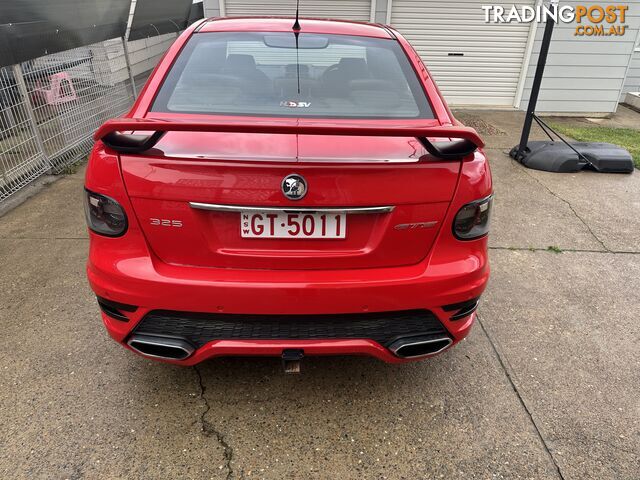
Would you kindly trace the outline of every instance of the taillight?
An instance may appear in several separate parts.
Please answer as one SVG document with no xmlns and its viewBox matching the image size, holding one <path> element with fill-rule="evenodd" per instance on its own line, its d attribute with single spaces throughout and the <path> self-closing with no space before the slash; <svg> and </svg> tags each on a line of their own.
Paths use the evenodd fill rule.
<svg viewBox="0 0 640 480">
<path fill-rule="evenodd" d="M 489 225 L 493 196 L 491 196 L 466 204 L 459 210 L 455 217 L 453 224 L 453 232 L 456 237 L 461 240 L 472 240 L 483 236 L 487 234 L 489 230 Z"/>
<path fill-rule="evenodd" d="M 127 217 L 123 209 L 118 202 L 111 198 L 85 189 L 85 200 L 84 205 L 87 223 L 89 228 L 96 233 L 107 236 L 115 237 L 123 235 L 126 231 L 128 226 Z"/>
</svg>

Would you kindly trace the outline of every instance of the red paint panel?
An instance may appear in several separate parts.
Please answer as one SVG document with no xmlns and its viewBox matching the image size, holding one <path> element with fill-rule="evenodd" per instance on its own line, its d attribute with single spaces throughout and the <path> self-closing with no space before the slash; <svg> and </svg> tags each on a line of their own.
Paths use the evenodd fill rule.
<svg viewBox="0 0 640 480">
<path fill-rule="evenodd" d="M 378 26 L 340 22 L 302 20 L 303 31 L 381 37 L 400 42 L 417 74 L 437 118 L 432 120 L 351 120 L 291 119 L 157 114 L 147 119 L 149 105 L 182 46 L 200 25 L 203 31 L 290 31 L 289 19 L 232 19 L 209 21 L 190 27 L 174 43 L 157 66 L 127 118 L 106 123 L 96 134 L 97 139 L 110 131 L 131 129 L 170 130 L 155 147 L 144 155 L 116 155 L 98 141 L 86 169 L 86 188 L 117 200 L 128 217 L 128 231 L 121 237 L 109 238 L 91 232 L 87 275 L 92 289 L 98 296 L 138 307 L 126 323 L 101 315 L 110 336 L 124 345 L 138 322 L 151 310 L 248 314 L 331 314 L 423 309 L 433 311 L 456 344 L 468 334 L 476 315 L 452 322 L 442 306 L 480 297 L 486 286 L 489 274 L 486 236 L 470 241 L 458 241 L 451 232 L 455 215 L 463 205 L 493 193 L 488 162 L 481 150 L 461 161 L 441 162 L 426 154 L 416 137 L 425 135 L 434 140 L 461 137 L 483 144 L 475 131 L 460 125 L 451 114 L 425 66 L 401 34 Z M 394 206 L 393 212 L 347 217 L 347 238 L 339 240 L 248 239 L 240 237 L 240 214 L 193 210 L 189 201 L 263 207 L 351 207 Z M 387 362 L 405 362 L 372 340 L 335 340 L 221 340 L 208 343 L 179 365 L 192 365 L 209 358 L 228 355 L 256 355 L 279 356 L 287 348 L 303 349 L 306 355 L 368 355 Z M 308 184 L 308 194 L 300 201 L 290 201 L 281 193 L 281 180 L 292 172 L 304 176 Z M 395 225 L 437 221 L 431 229 L 395 229 Z"/>
<path fill-rule="evenodd" d="M 172 159 L 137 156 L 123 156 L 121 161 L 124 180 L 139 222 L 152 249 L 166 263 L 215 267 L 270 269 L 367 268 L 417 263 L 426 256 L 440 227 L 458 180 L 459 162 L 423 162 L 404 164 L 334 164 L 246 162 Z M 195 209 L 189 206 L 189 202 L 256 207 L 277 207 L 291 209 L 298 207 L 362 207 L 391 206 L 395 209 L 389 213 L 358 215 L 347 215 L 346 239 L 298 239 L 244 238 L 240 237 L 241 217 L 239 212 L 215 212 Z M 294 173 L 301 175 L 307 180 L 308 193 L 301 201 L 290 201 L 284 195 L 280 186 L 285 176 Z M 394 226 L 435 221 L 432 227 L 400 230 Z M 153 219 L 179 221 L 181 228 L 166 227 Z M 251 147 L 239 147 L 240 154 L 251 151 Z M 210 155 L 216 157 L 216 149 L 212 147 Z M 333 152 L 333 161 L 337 162 L 337 152 Z M 408 150 L 406 140 L 401 143 Z M 325 148 L 326 156 L 332 152 Z M 264 141 L 274 141 L 267 136 Z"/>
</svg>

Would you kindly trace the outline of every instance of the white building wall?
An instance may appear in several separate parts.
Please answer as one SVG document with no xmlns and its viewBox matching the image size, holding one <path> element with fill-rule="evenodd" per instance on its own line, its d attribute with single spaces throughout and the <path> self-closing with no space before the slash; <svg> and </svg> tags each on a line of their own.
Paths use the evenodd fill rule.
<svg viewBox="0 0 640 480">
<path fill-rule="evenodd" d="M 220 16 L 220 4 L 219 0 L 204 0 L 203 5 L 204 3 L 204 14 L 205 18 L 216 17 Z"/>
<path fill-rule="evenodd" d="M 560 23 L 555 26 L 536 111 L 542 113 L 608 114 L 615 112 L 633 52 L 640 24 L 640 0 L 629 0 L 623 4 L 630 6 L 626 16 L 625 23 L 628 27 L 624 36 L 579 37 L 574 35 L 576 23 Z M 526 109 L 534 76 L 544 29 L 544 23 L 537 26 L 534 46 L 528 69 L 520 109 Z M 602 2 L 571 1 L 561 1 L 561 5 L 602 5 Z"/>
<path fill-rule="evenodd" d="M 640 92 L 640 47 L 638 47 L 635 52 L 633 56 L 625 82 L 620 100 L 620 101 L 624 101 L 627 93 L 630 92 Z"/>
<path fill-rule="evenodd" d="M 590 114 L 606 114 L 615 112 L 619 100 L 628 89 L 639 88 L 640 53 L 634 53 L 634 46 L 640 27 L 640 0 L 629 0 L 620 4 L 629 6 L 626 17 L 627 30 L 624 36 L 594 37 L 578 37 L 574 35 L 576 23 L 559 24 L 555 27 L 538 104 L 537 111 L 543 113 Z M 526 110 L 545 24 L 541 24 L 531 30 L 535 33 L 532 53 L 529 61 L 524 61 L 526 69 L 519 108 Z M 393 0 L 376 0 L 374 11 L 375 21 L 384 23 L 389 20 L 389 6 L 393 6 Z M 225 5 L 229 0 L 204 0 L 205 16 L 220 16 L 220 4 Z M 610 2 L 601 2 L 573 0 L 561 0 L 560 5 L 604 5 Z M 269 4 L 288 4 L 294 0 L 269 0 Z M 447 12 L 447 2 L 442 2 L 443 12 Z M 340 5 L 333 0 L 328 1 L 334 5 Z M 304 0 L 300 11 L 304 12 Z M 337 10 L 335 16 L 341 16 Z"/>
<path fill-rule="evenodd" d="M 178 33 L 170 33 L 162 35 L 128 42 L 129 57 L 131 62 L 132 75 L 136 76 L 146 72 L 150 72 L 156 65 L 164 53 L 177 37 Z M 99 54 L 106 55 L 111 62 L 105 63 L 112 71 L 104 72 L 105 82 L 112 83 L 122 82 L 128 80 L 129 76 L 127 69 L 125 57 L 122 54 L 121 39 L 114 39 L 103 42 L 106 49 L 100 51 Z M 132 0 L 132 4 L 128 20 L 128 24 L 125 37 L 127 37 L 130 29 L 135 9 L 136 0 Z"/>
</svg>

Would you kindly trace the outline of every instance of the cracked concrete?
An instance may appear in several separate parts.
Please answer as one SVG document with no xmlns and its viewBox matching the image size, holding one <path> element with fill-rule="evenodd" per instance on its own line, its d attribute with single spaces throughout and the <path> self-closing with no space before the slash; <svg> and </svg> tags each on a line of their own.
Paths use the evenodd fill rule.
<svg viewBox="0 0 640 480">
<path fill-rule="evenodd" d="M 586 221 L 580 215 L 576 210 L 572 204 L 550 188 L 534 175 L 527 169 L 522 170 L 533 178 L 552 195 L 567 205 L 571 211 L 575 216 L 584 226 L 594 239 L 596 241 L 601 245 L 603 250 L 607 252 L 612 252 L 596 234 Z M 515 163 L 515 159 L 511 161 Z"/>
<path fill-rule="evenodd" d="M 96 305 L 83 275 L 87 241 L 81 205 L 82 173 L 63 178 L 0 219 L 0 320 L 4 334 L 0 338 L 0 478 L 99 478 L 330 479 L 501 478 L 640 479 L 640 359 L 637 314 L 640 297 L 640 175 L 555 174 L 525 170 L 504 153 L 517 142 L 518 112 L 473 112 L 507 133 L 487 138 L 497 197 L 491 237 L 492 279 L 481 306 L 481 321 L 461 345 L 431 360 L 403 366 L 390 366 L 365 358 L 307 358 L 301 376 L 283 376 L 279 359 L 217 359 L 187 370 L 139 358 L 114 343 L 103 330 Z"/>
<path fill-rule="evenodd" d="M 225 468 L 227 472 L 226 479 L 230 480 L 234 478 L 234 473 L 232 465 L 233 457 L 233 449 L 227 442 L 224 434 L 214 428 L 212 424 L 206 419 L 207 414 L 210 412 L 211 408 L 206 396 L 206 388 L 203 382 L 201 374 L 197 366 L 193 367 L 197 374 L 200 388 L 200 397 L 203 402 L 205 407 L 200 418 L 202 432 L 209 437 L 214 436 L 218 442 L 224 449 Z"/>
<path fill-rule="evenodd" d="M 526 477 L 555 478 L 554 468 L 512 389 L 482 332 L 476 330 L 460 349 L 454 350 L 426 365 L 391 366 L 361 358 L 306 358 L 302 376 L 282 376 L 279 359 L 229 359 L 206 363 L 199 368 L 206 387 L 207 400 L 211 408 L 206 419 L 225 432 L 227 442 L 233 446 L 235 478 L 418 478 L 449 477 L 486 478 L 495 473 L 508 478 L 527 471 Z"/>
<path fill-rule="evenodd" d="M 529 170 L 529 174 L 534 177 L 570 205 L 576 213 L 602 243 L 606 249 L 620 251 L 640 251 L 640 231 L 637 227 L 637 221 L 640 211 L 640 184 L 636 179 L 638 175 L 638 169 L 633 175 L 615 174 L 600 174 L 593 172 L 582 172 L 578 174 L 569 174 L 563 179 L 564 175 L 556 175 L 546 172 Z"/>
<path fill-rule="evenodd" d="M 495 341 L 491 337 L 487 331 L 482 321 L 482 317 L 478 312 L 477 319 L 477 323 L 489 341 L 490 345 L 507 377 L 516 396 L 522 407 L 527 414 L 537 434 L 557 472 L 559 478 L 563 479 L 564 477 L 550 449 L 544 436 L 541 432 L 539 427 L 529 407 L 521 395 L 519 390 L 512 377 L 511 369 L 507 367 L 507 362 L 501 352 L 496 345 Z"/>
<path fill-rule="evenodd" d="M 486 151 L 491 161 L 491 166 L 494 177 L 494 219 L 490 241 L 490 246 L 537 248 L 545 249 L 549 246 L 557 246 L 563 249 L 573 248 L 589 250 L 603 250 L 602 245 L 578 216 L 574 212 L 569 204 L 553 194 L 525 169 L 511 159 L 501 150 L 490 149 Z"/>
<path fill-rule="evenodd" d="M 520 394 L 539 421 L 540 429 L 565 478 L 636 478 L 640 468 L 640 425 L 639 421 L 640 401 L 632 392 L 638 388 L 640 357 L 638 346 L 637 304 L 640 299 L 637 279 L 640 272 L 640 259 L 637 255 L 565 252 L 560 254 L 520 251 L 492 251 L 494 273 L 493 286 L 485 296 L 481 317 L 489 319 L 488 333 L 501 347 L 502 354 L 507 358 Z M 509 271 L 519 271 L 520 280 L 514 283 Z M 606 439 L 613 448 L 597 442 L 583 439 Z"/>
</svg>

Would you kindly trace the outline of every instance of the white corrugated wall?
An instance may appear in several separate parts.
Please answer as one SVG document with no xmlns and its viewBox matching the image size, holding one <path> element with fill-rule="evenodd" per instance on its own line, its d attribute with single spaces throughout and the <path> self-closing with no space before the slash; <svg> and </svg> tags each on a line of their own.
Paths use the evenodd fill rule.
<svg viewBox="0 0 640 480">
<path fill-rule="evenodd" d="M 300 16 L 311 17 L 333 18 L 360 21 L 369 21 L 371 14 L 371 0 L 301 0 L 300 5 Z M 275 1 L 253 0 L 225 0 L 223 9 L 226 16 L 250 16 L 257 15 L 294 16 L 296 9 L 296 0 L 279 0 Z"/>
<path fill-rule="evenodd" d="M 601 115 L 615 112 L 632 57 L 640 23 L 640 0 L 628 0 L 621 3 L 629 7 L 625 20 L 627 27 L 624 36 L 601 36 L 583 37 L 575 35 L 576 23 L 562 24 L 555 25 L 537 107 L 538 112 L 556 113 L 591 114 Z M 545 24 L 540 24 L 537 29 L 533 52 L 525 84 L 524 93 L 520 107 L 526 110 Z M 600 2 L 585 2 L 581 0 L 563 0 L 562 5 L 593 5 Z"/>
<path fill-rule="evenodd" d="M 630 92 L 640 92 L 640 44 L 634 54 L 631 62 L 623 88 L 622 95 L 621 93 L 620 101 L 624 101 L 627 93 Z"/>
<path fill-rule="evenodd" d="M 508 10 L 513 5 L 533 5 L 536 0 L 515 0 L 511 3 L 476 0 L 455 0 L 449 3 L 438 0 L 372 0 L 378 22 L 388 21 L 408 38 L 421 55 L 449 102 L 455 105 L 515 106 L 525 109 L 527 102 L 544 25 L 514 24 L 485 24 L 482 5 L 501 5 Z M 579 38 L 574 35 L 575 23 L 557 25 L 541 92 L 538 111 L 573 113 L 585 112 L 606 113 L 615 111 L 620 94 L 637 78 L 638 53 L 632 56 L 640 16 L 640 0 L 628 0 L 629 11 L 627 16 L 628 32 L 622 37 L 603 37 Z M 205 0 L 206 15 L 219 15 L 221 4 L 224 15 L 294 15 L 296 0 Z M 369 21 L 373 4 L 371 0 L 301 0 L 301 15 Z M 594 5 L 594 1 L 563 0 L 562 4 Z M 527 55 L 527 48 L 532 48 L 532 55 Z"/>
<path fill-rule="evenodd" d="M 513 23 L 497 24 L 485 22 L 485 14 L 481 7 L 486 4 L 495 4 L 484 0 L 464 0 L 444 3 L 436 0 L 392 0 L 391 25 L 404 35 L 420 55 L 449 103 L 457 105 L 513 106 L 515 100 L 531 25 Z M 494 3 L 507 9 L 512 5 L 533 5 L 535 0 L 516 0 L 512 3 Z"/>
</svg>

